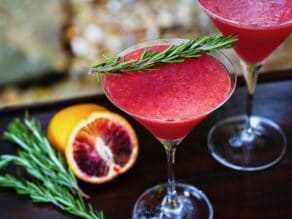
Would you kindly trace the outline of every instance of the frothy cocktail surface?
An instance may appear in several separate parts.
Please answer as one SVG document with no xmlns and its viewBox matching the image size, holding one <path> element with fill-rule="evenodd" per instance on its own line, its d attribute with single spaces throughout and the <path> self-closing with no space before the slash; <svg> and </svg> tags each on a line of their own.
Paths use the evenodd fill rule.
<svg viewBox="0 0 292 219">
<path fill-rule="evenodd" d="M 143 117 L 150 120 L 167 120 L 190 119 L 209 111 L 213 109 L 219 104 L 226 99 L 231 90 L 231 82 L 228 73 L 224 66 L 211 56 L 207 55 L 196 59 L 188 59 L 181 63 L 175 64 L 156 65 L 155 70 L 140 72 L 125 73 L 121 76 L 116 76 L 110 75 L 106 76 L 105 90 L 114 103 L 123 109 L 139 117 Z M 131 59 L 139 57 L 143 50 L 139 50 L 126 56 L 126 59 Z M 156 46 L 151 49 L 162 50 L 166 48 L 165 46 Z"/>
</svg>

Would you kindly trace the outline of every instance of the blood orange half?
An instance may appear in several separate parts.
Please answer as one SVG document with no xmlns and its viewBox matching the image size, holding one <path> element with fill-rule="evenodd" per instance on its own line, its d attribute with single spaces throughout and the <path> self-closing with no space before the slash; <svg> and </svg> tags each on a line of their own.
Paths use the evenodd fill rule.
<svg viewBox="0 0 292 219">
<path fill-rule="evenodd" d="M 70 167 L 78 178 L 90 183 L 101 183 L 106 182 L 125 172 L 133 165 L 136 160 L 138 152 L 138 143 L 136 135 L 133 129 L 125 119 L 114 113 L 107 111 L 92 112 L 87 119 L 80 122 L 72 132 L 65 152 L 68 163 Z"/>
</svg>

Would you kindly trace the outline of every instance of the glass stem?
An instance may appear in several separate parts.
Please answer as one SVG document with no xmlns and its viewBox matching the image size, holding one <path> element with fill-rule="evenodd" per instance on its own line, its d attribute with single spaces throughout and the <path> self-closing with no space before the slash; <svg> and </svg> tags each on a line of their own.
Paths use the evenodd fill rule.
<svg viewBox="0 0 292 219">
<path fill-rule="evenodd" d="M 247 97 L 246 108 L 247 121 L 245 129 L 249 134 L 252 130 L 251 129 L 251 118 L 253 106 L 253 99 L 254 95 L 249 93 L 247 93 Z"/>
<path fill-rule="evenodd" d="M 178 196 L 177 195 L 175 185 L 175 176 L 174 172 L 175 156 L 176 148 L 178 144 L 178 142 L 174 141 L 164 141 L 163 144 L 166 152 L 167 158 L 168 179 L 167 182 L 167 194 L 163 201 L 162 205 L 165 210 L 170 212 L 175 211 L 176 211 L 180 208 L 182 204 Z"/>
<path fill-rule="evenodd" d="M 246 68 L 244 72 L 244 76 L 247 88 L 247 98 L 246 109 L 247 121 L 245 129 L 248 132 L 246 133 L 251 133 L 252 129 L 251 128 L 251 118 L 253 107 L 253 100 L 254 94 L 256 87 L 258 75 L 259 71 L 262 66 L 261 62 L 260 64 L 245 64 L 245 68 Z"/>
</svg>

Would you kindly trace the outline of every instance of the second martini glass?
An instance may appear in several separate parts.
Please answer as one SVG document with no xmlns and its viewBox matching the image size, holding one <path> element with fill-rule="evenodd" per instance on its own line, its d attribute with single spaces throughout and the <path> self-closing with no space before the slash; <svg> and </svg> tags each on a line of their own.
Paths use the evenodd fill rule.
<svg viewBox="0 0 292 219">
<path fill-rule="evenodd" d="M 286 138 L 283 132 L 279 126 L 269 119 L 257 116 L 252 116 L 253 100 L 259 71 L 264 61 L 289 35 L 292 31 L 292 6 L 289 1 L 267 0 L 259 0 L 255 1 L 251 0 L 242 1 L 232 0 L 221 1 L 217 0 L 198 0 L 199 4 L 212 20 L 221 32 L 225 35 L 237 35 L 239 39 L 235 44 L 235 50 L 241 59 L 243 68 L 245 68 L 244 75 L 247 87 L 247 93 L 246 116 L 239 116 L 225 119 L 216 124 L 211 130 L 208 137 L 208 145 L 213 157 L 221 163 L 233 169 L 245 171 L 254 171 L 267 168 L 277 163 L 283 156 L 286 150 Z"/>
<path fill-rule="evenodd" d="M 209 114 L 225 102 L 230 96 L 234 90 L 236 82 L 236 75 L 237 67 L 221 52 L 217 52 L 213 54 L 203 56 L 196 59 L 187 59 L 180 63 L 159 65 L 153 69 L 142 72 L 126 72 L 119 76 L 111 75 L 104 75 L 102 81 L 105 93 L 110 100 L 118 107 L 133 117 L 145 127 L 161 142 L 165 149 L 167 157 L 168 175 L 168 179 L 167 184 L 158 185 L 145 191 L 139 198 L 135 205 L 133 212 L 133 219 L 159 218 L 163 219 L 167 218 L 176 219 L 209 219 L 213 218 L 213 209 L 210 202 L 204 193 L 191 185 L 175 183 L 174 174 L 175 151 L 178 145 L 182 140 L 191 130 L 196 125 Z M 185 42 L 185 40 L 177 39 L 169 39 L 165 40 L 156 40 L 138 44 L 124 51 L 118 55 L 126 60 L 131 59 L 138 59 L 145 49 L 162 51 L 170 46 Z"/>
</svg>

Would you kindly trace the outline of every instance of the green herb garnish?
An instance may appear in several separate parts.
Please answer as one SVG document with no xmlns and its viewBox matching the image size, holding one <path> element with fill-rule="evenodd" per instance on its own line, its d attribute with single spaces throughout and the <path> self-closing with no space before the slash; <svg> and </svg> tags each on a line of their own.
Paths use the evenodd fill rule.
<svg viewBox="0 0 292 219">
<path fill-rule="evenodd" d="M 25 118 L 23 121 L 16 119 L 10 123 L 8 129 L 4 134 L 5 139 L 19 146 L 18 155 L 0 155 L 0 170 L 5 168 L 7 165 L 12 164 L 25 170 L 26 174 L 18 177 L 8 174 L 4 175 L 0 175 L 0 187 L 5 187 L 14 188 L 18 194 L 27 195 L 35 202 L 50 203 L 71 214 L 87 219 L 104 219 L 103 213 L 94 211 L 91 205 L 84 202 L 84 197 L 89 197 L 78 187 L 77 180 L 72 171 L 68 168 L 64 159 L 63 155 L 52 148 L 46 137 L 42 134 L 40 124 L 37 120 Z"/>
<path fill-rule="evenodd" d="M 167 63 L 175 63 L 182 62 L 186 58 L 196 58 L 205 54 L 211 52 L 225 48 L 231 48 L 233 44 L 237 39 L 235 36 L 227 36 L 216 35 L 212 36 L 203 36 L 196 39 L 187 41 L 177 45 L 172 45 L 167 49 L 161 52 L 157 51 L 147 50 L 144 51 L 138 60 L 131 60 L 125 61 L 122 57 L 116 56 L 111 59 L 104 56 L 109 61 L 95 65 L 90 69 L 90 73 L 122 74 L 123 72 L 134 71 L 143 71 L 152 69 L 156 65 Z"/>
</svg>

